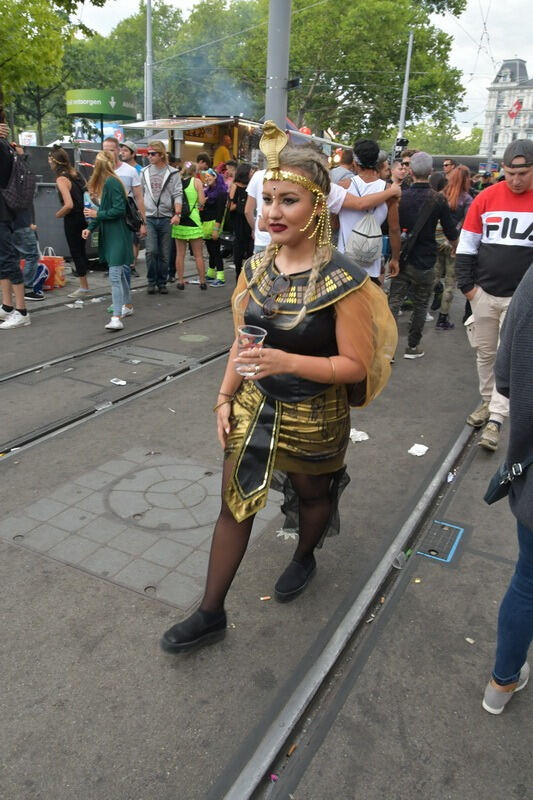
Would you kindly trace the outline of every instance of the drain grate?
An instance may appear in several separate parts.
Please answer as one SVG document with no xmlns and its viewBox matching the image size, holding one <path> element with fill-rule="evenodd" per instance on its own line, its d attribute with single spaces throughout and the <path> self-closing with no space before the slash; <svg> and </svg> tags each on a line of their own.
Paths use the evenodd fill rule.
<svg viewBox="0 0 533 800">
<path fill-rule="evenodd" d="M 429 529 L 425 535 L 419 548 L 416 552 L 420 555 L 440 561 L 444 563 L 450 563 L 455 555 L 458 546 L 464 532 L 464 528 L 454 524 L 444 521 L 434 520 Z"/>
</svg>

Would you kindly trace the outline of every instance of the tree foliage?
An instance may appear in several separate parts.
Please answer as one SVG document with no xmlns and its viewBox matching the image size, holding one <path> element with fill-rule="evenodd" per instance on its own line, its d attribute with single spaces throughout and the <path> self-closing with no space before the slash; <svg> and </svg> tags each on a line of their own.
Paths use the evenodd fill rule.
<svg viewBox="0 0 533 800">
<path fill-rule="evenodd" d="M 483 130 L 475 126 L 468 137 L 460 137 L 460 129 L 449 120 L 448 124 L 436 125 L 426 122 L 407 128 L 404 134 L 409 141 L 409 147 L 423 150 L 432 154 L 465 155 L 476 155 L 479 151 Z"/>
</svg>

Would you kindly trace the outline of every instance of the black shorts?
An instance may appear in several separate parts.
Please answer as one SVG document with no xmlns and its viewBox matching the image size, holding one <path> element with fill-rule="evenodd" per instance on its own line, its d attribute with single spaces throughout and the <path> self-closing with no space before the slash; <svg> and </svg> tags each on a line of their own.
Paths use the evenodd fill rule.
<svg viewBox="0 0 533 800">
<path fill-rule="evenodd" d="M 0 222 L 0 280 L 10 280 L 13 285 L 23 284 L 23 274 L 20 265 L 19 255 L 12 242 L 13 233 L 10 223 L 4 222 Z"/>
</svg>

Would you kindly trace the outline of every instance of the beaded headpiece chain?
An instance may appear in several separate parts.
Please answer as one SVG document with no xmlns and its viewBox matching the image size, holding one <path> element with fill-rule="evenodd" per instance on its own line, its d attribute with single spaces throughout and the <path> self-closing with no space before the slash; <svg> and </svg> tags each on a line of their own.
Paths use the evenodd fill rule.
<svg viewBox="0 0 533 800">
<path fill-rule="evenodd" d="M 259 146 L 267 160 L 267 167 L 263 181 L 280 180 L 289 181 L 304 187 L 315 195 L 315 202 L 310 219 L 301 231 L 304 232 L 308 230 L 316 219 L 315 226 L 308 238 L 310 239 L 316 236 L 316 241 L 319 246 L 331 244 L 331 228 L 329 211 L 327 205 L 327 199 L 322 189 L 315 183 L 307 177 L 280 167 L 279 162 L 280 153 L 288 142 L 288 136 L 272 121 L 265 121 L 263 128 L 263 133 Z M 320 204 L 323 204 L 319 215 L 317 211 Z"/>
</svg>

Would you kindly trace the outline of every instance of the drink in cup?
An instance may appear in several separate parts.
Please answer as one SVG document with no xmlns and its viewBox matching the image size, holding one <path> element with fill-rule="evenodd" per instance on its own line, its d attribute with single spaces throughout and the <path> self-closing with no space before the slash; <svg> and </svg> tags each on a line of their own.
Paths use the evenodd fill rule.
<svg viewBox="0 0 533 800">
<path fill-rule="evenodd" d="M 243 352 L 255 348 L 261 348 L 266 337 L 267 331 L 261 327 L 249 325 L 243 325 L 238 328 L 238 352 L 239 356 Z M 241 375 L 245 377 L 251 377 L 255 375 L 257 371 L 257 366 L 249 364 L 236 364 L 236 371 Z"/>
</svg>

